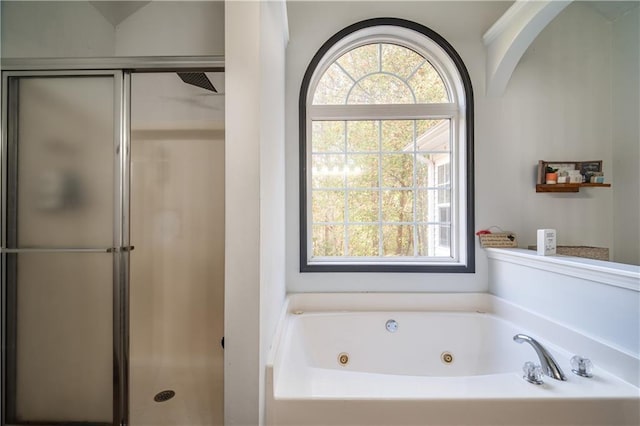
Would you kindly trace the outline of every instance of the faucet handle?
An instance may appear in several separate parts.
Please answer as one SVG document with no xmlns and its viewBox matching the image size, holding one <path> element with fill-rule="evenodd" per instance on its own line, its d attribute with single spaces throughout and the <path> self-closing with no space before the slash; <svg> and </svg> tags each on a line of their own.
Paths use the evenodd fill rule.
<svg viewBox="0 0 640 426">
<path fill-rule="evenodd" d="M 524 374 L 523 378 L 529 382 L 533 384 L 540 385 L 544 383 L 542 379 L 543 373 L 542 367 L 539 365 L 537 365 L 530 361 L 527 361 L 523 366 L 523 370 Z"/>
<path fill-rule="evenodd" d="M 593 369 L 593 364 L 590 359 L 584 358 L 579 355 L 576 355 L 571 358 L 570 363 L 572 368 L 572 372 L 580 376 L 589 378 L 593 377 L 592 371 Z"/>
</svg>

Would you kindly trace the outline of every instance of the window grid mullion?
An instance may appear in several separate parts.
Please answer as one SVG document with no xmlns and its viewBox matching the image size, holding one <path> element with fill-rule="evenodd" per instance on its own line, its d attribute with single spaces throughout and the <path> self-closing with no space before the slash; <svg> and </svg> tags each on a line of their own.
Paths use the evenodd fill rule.
<svg viewBox="0 0 640 426">
<path fill-rule="evenodd" d="M 413 148 L 413 222 L 417 224 L 417 202 L 418 193 L 417 188 L 418 184 L 417 179 L 417 169 L 418 165 L 417 158 L 417 121 L 413 120 L 412 130 Z M 414 241 L 413 248 L 414 256 L 418 256 L 418 238 L 417 225 L 413 226 L 413 237 Z"/>
<path fill-rule="evenodd" d="M 376 222 L 350 222 L 350 224 L 355 225 L 376 225 L 381 223 L 385 225 L 398 224 L 411 225 L 415 222 L 394 222 L 378 221 Z M 423 225 L 441 225 L 445 226 L 450 224 L 450 222 L 442 221 L 423 221 L 416 223 Z M 345 222 L 329 221 L 320 221 L 312 223 L 315 225 L 343 225 Z"/>
<path fill-rule="evenodd" d="M 356 81 L 354 77 L 342 67 L 342 65 L 336 61 L 337 62 L 334 62 L 345 74 L 347 77 L 355 83 L 356 83 Z"/>
<path fill-rule="evenodd" d="M 350 255 L 349 254 L 348 225 L 350 219 L 349 218 L 348 195 L 349 189 L 347 185 L 347 176 L 346 169 L 348 161 L 348 126 L 349 122 L 345 120 L 343 139 L 344 147 L 343 156 L 344 160 L 343 171 L 343 186 L 344 190 L 343 195 L 344 202 L 343 235 L 343 243 L 344 245 L 343 250 L 346 256 Z"/>
<path fill-rule="evenodd" d="M 382 125 L 382 121 L 378 121 L 378 232 L 379 236 L 378 247 L 378 256 L 380 257 L 384 256 L 383 247 L 383 219 L 382 215 L 383 207 L 382 196 L 383 198 L 382 187 Z"/>
<path fill-rule="evenodd" d="M 349 190 L 358 191 L 376 191 L 379 189 L 386 191 L 395 190 L 410 190 L 413 188 L 407 187 L 354 187 Z M 318 190 L 327 191 L 343 191 L 345 187 L 319 187 L 311 189 L 314 191 L 320 191 Z M 425 190 L 451 189 L 449 185 L 445 185 L 440 187 L 434 186 L 429 186 L 421 187 L 423 186 L 416 187 L 416 189 Z"/>
<path fill-rule="evenodd" d="M 458 115 L 459 111 L 459 105 L 455 103 L 441 103 L 437 104 L 360 104 L 326 105 L 308 105 L 308 116 L 311 121 L 341 121 L 346 119 L 354 121 L 361 120 L 429 120 L 452 119 Z"/>
<path fill-rule="evenodd" d="M 432 150 L 428 151 L 416 151 L 422 154 L 448 154 L 451 152 L 448 150 Z M 313 153 L 313 155 L 336 155 L 341 153 L 336 151 L 318 151 Z M 378 151 L 351 151 L 350 154 L 353 155 L 367 155 Z M 405 154 L 408 152 L 400 150 L 401 151 L 381 151 L 382 154 Z M 411 121 L 409 120 L 392 120 L 395 121 Z M 364 121 L 363 119 L 358 121 Z M 357 121 L 355 120 L 349 120 L 352 121 Z"/>
<path fill-rule="evenodd" d="M 424 64 L 428 62 L 425 58 L 416 68 L 415 68 L 407 78 L 407 82 L 411 79 Z"/>
</svg>

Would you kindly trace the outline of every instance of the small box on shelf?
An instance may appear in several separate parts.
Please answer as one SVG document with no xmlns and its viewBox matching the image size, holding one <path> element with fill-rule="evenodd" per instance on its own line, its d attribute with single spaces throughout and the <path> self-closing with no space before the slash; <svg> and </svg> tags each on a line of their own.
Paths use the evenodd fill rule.
<svg viewBox="0 0 640 426">
<path fill-rule="evenodd" d="M 547 255 L 556 255 L 556 229 L 537 229 L 537 254 L 546 256 Z"/>
</svg>

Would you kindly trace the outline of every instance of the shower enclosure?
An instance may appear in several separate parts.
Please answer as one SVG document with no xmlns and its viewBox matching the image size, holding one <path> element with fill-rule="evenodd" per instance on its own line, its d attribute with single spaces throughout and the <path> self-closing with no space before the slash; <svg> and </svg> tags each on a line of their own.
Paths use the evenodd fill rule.
<svg viewBox="0 0 640 426">
<path fill-rule="evenodd" d="M 139 72 L 126 70 L 3 71 L 2 103 L 2 424 L 163 425 L 222 425 L 222 348 L 224 229 L 224 96 L 207 88 L 190 85 L 175 72 L 156 73 L 152 66 Z M 225 85 L 221 66 L 195 72 L 188 79 L 206 78 L 219 92 Z"/>
</svg>

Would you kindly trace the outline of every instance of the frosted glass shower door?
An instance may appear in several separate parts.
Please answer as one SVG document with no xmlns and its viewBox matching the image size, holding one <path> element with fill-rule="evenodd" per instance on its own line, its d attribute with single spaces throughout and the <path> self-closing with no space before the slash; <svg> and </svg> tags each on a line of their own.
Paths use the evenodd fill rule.
<svg viewBox="0 0 640 426">
<path fill-rule="evenodd" d="M 13 73 L 3 79 L 6 96 L 3 112 L 8 124 L 3 129 L 3 226 L 2 230 L 3 264 L 2 274 L 5 317 L 4 421 L 8 424 L 58 424 L 109 425 L 120 423 L 123 380 L 121 360 L 121 280 L 126 263 L 121 219 L 122 201 L 122 137 L 120 111 L 123 94 L 122 72 L 82 72 L 78 73 Z"/>
</svg>

